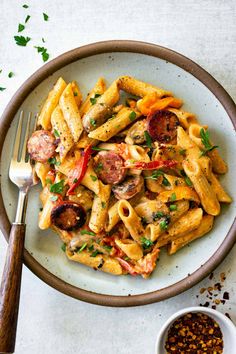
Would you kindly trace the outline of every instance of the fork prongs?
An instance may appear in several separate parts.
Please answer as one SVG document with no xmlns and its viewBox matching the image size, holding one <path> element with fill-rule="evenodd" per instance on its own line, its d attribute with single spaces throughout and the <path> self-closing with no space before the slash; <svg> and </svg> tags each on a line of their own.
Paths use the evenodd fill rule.
<svg viewBox="0 0 236 354">
<path fill-rule="evenodd" d="M 28 118 L 26 126 L 25 135 L 23 144 L 21 157 L 21 161 L 25 161 L 26 160 L 27 146 L 27 145 L 29 134 L 30 125 L 31 121 L 32 113 L 30 112 L 29 111 Z"/>
<path fill-rule="evenodd" d="M 12 159 L 17 160 L 18 158 L 18 154 L 20 146 L 21 136 L 22 126 L 22 122 L 24 113 L 25 112 L 21 111 L 20 116 L 16 133 L 14 146 L 13 151 Z"/>
</svg>

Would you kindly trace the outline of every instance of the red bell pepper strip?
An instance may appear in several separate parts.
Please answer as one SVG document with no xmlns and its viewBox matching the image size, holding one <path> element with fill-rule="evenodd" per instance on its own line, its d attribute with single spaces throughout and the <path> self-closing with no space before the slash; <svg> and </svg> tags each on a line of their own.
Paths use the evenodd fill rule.
<svg viewBox="0 0 236 354">
<path fill-rule="evenodd" d="M 76 187 L 80 184 L 86 172 L 90 157 L 92 153 L 91 145 L 89 145 L 84 151 L 83 156 L 78 160 L 74 169 L 70 171 L 69 175 L 68 176 L 68 182 L 70 187 L 67 193 L 67 195 L 69 195 L 74 194 L 74 191 Z"/>
<path fill-rule="evenodd" d="M 161 168 L 171 168 L 177 165 L 177 161 L 171 160 L 154 160 L 156 161 L 144 162 L 137 161 L 129 165 L 126 165 L 125 168 L 131 168 L 145 170 L 151 170 Z"/>
</svg>

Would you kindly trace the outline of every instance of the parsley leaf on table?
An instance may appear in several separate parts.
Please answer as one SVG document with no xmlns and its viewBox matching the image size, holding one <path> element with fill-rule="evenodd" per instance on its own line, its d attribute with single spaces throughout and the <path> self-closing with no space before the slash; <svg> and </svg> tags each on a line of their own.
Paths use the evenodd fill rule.
<svg viewBox="0 0 236 354">
<path fill-rule="evenodd" d="M 31 39 L 32 38 L 21 36 L 14 36 L 14 38 L 16 42 L 17 45 L 22 46 L 26 46 L 27 44 Z"/>
<path fill-rule="evenodd" d="M 25 20 L 25 22 L 26 24 L 29 20 L 31 16 L 29 15 L 28 14 Z"/>
<path fill-rule="evenodd" d="M 46 13 L 43 13 L 43 15 L 44 21 L 48 21 L 49 17 Z"/>
<path fill-rule="evenodd" d="M 37 46 L 34 47 L 37 49 L 38 53 L 41 53 L 43 61 L 45 62 L 49 59 L 49 55 L 46 48 Z"/>
<path fill-rule="evenodd" d="M 18 26 L 18 33 L 23 31 L 25 28 L 25 26 L 23 24 L 19 23 Z"/>
</svg>

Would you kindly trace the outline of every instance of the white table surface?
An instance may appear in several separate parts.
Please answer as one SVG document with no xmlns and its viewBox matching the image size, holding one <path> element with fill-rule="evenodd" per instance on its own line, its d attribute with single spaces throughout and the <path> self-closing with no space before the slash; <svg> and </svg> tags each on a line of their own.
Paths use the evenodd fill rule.
<svg viewBox="0 0 236 354">
<path fill-rule="evenodd" d="M 6 91 L 0 92 L 0 115 L 16 90 L 31 74 L 43 64 L 41 57 L 33 46 L 42 46 L 41 38 L 44 37 L 51 59 L 68 50 L 88 43 L 110 39 L 133 39 L 156 43 L 173 49 L 191 58 L 213 75 L 225 88 L 236 101 L 236 0 L 181 0 L 156 1 L 152 0 L 107 1 L 97 0 L 58 0 L 54 1 L 46 0 L 0 0 L 0 46 L 1 50 L 0 61 L 0 86 L 6 87 Z M 223 263 L 215 270 L 213 280 L 206 279 L 185 293 L 163 302 L 135 308 L 107 308 L 81 302 L 68 297 L 51 288 L 36 277 L 24 266 L 23 273 L 21 297 L 16 348 L 17 354 L 69 354 L 75 353 L 88 354 L 153 354 L 156 335 L 160 327 L 169 316 L 178 309 L 207 301 L 205 294 L 196 297 L 202 287 L 207 287 L 217 282 L 221 272 L 225 272 L 227 277 L 222 290 L 230 292 L 230 299 L 223 305 L 216 306 L 223 313 L 228 312 L 236 324 L 236 247 L 235 246 Z M 31 44 L 24 48 L 15 45 L 13 36 L 17 34 L 18 22 L 23 23 L 28 13 L 31 17 L 23 34 L 32 38 Z M 2 271 L 6 249 L 6 241 L 0 236 L 0 271 Z M 42 12 L 49 14 L 49 22 L 43 21 Z M 16 74 L 10 79 L 6 76 L 11 70 Z M 21 8 L 24 3 L 29 5 L 28 9 Z"/>
</svg>

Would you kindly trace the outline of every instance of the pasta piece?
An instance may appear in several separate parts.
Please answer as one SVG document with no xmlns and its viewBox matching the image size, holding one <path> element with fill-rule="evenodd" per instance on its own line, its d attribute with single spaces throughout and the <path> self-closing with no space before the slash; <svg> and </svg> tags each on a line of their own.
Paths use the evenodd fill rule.
<svg viewBox="0 0 236 354">
<path fill-rule="evenodd" d="M 101 95 L 105 92 L 106 88 L 104 78 L 100 77 L 93 88 L 87 96 L 84 102 L 81 107 L 80 112 L 81 116 L 83 116 L 89 110 L 92 105 L 91 100 L 89 99 L 95 98 L 95 95 Z"/>
<path fill-rule="evenodd" d="M 105 226 L 105 230 L 106 232 L 110 232 L 115 225 L 120 221 L 120 217 L 118 213 L 118 203 L 120 202 L 117 202 L 111 206 L 108 210 L 108 218 L 107 222 Z"/>
<path fill-rule="evenodd" d="M 81 185 L 79 185 L 75 190 L 75 194 L 71 195 L 68 197 L 70 201 L 75 202 L 82 205 L 86 212 L 91 210 L 92 208 L 94 196 L 92 192 L 86 188 Z"/>
<path fill-rule="evenodd" d="M 83 128 L 79 111 L 79 109 L 75 100 L 74 94 L 72 89 L 72 85 L 73 84 L 69 83 L 63 92 L 61 96 L 59 101 L 59 105 L 62 111 L 65 121 L 66 121 L 69 128 L 73 137 L 74 142 L 77 142 L 83 130 Z"/>
<path fill-rule="evenodd" d="M 220 205 L 215 193 L 213 189 L 208 182 L 206 178 L 202 172 L 198 163 L 194 161 L 191 162 L 187 160 L 183 162 L 183 167 L 185 172 L 190 179 L 201 201 L 201 203 L 205 211 L 209 214 L 215 216 L 219 214 L 220 212 Z"/>
<path fill-rule="evenodd" d="M 60 137 L 60 141 L 58 145 L 57 150 L 59 152 L 60 160 L 62 163 L 64 161 L 67 154 L 72 147 L 74 143 L 73 138 L 66 122 L 64 119 L 62 112 L 59 106 L 57 106 L 54 110 L 52 114 L 51 121 L 53 129 L 57 131 Z"/>
<path fill-rule="evenodd" d="M 78 142 L 76 144 L 76 148 L 80 148 L 79 149 L 83 148 L 83 149 L 87 147 L 89 145 L 95 146 L 96 145 L 100 142 L 99 141 L 95 139 L 89 138 L 87 133 L 84 131 L 83 131 Z"/>
<path fill-rule="evenodd" d="M 223 174 L 227 173 L 228 169 L 227 165 L 223 159 L 221 157 L 218 150 L 217 149 L 213 149 L 212 151 L 207 152 L 207 154 L 210 158 L 212 163 L 212 168 L 215 173 L 219 174 Z M 205 148 L 200 135 L 200 132 L 202 128 L 206 128 L 206 126 L 202 126 L 198 124 L 191 124 L 189 128 L 189 135 L 192 141 L 194 141 L 203 151 Z M 213 146 L 212 142 L 209 143 Z"/>
<path fill-rule="evenodd" d="M 108 206 L 111 190 L 111 186 L 109 185 L 103 185 L 101 181 L 99 181 L 100 184 L 99 195 L 95 195 L 94 199 L 90 218 L 89 223 L 89 227 L 93 232 L 98 233 L 104 230 L 106 220 L 107 216 Z"/>
<path fill-rule="evenodd" d="M 66 85 L 65 81 L 61 78 L 59 78 L 51 91 L 50 91 L 46 100 L 39 115 L 37 125 L 42 126 L 42 128 L 46 130 L 50 130 L 51 128 L 51 116 L 54 110 L 58 104 L 59 102 L 60 97 L 66 86 Z"/>
<path fill-rule="evenodd" d="M 175 253 L 180 249 L 189 243 L 203 236 L 211 230 L 213 225 L 214 217 L 210 215 L 205 215 L 203 217 L 199 227 L 198 228 L 183 236 L 176 239 L 177 240 L 172 241 L 168 248 L 168 254 L 171 255 Z"/>
<path fill-rule="evenodd" d="M 88 165 L 86 172 L 81 182 L 81 184 L 93 192 L 98 195 L 100 192 L 101 185 L 99 179 L 98 181 L 97 175 L 94 170 L 92 162 L 91 161 Z"/>
<path fill-rule="evenodd" d="M 56 205 L 51 199 L 51 198 L 53 195 L 54 194 L 50 193 L 47 187 L 44 187 L 44 192 L 41 192 L 42 194 L 41 202 L 42 200 L 44 201 L 42 210 L 39 214 L 39 223 L 38 221 L 39 228 L 43 230 L 49 228 L 51 225 L 51 212 L 55 205 Z"/>
<path fill-rule="evenodd" d="M 137 214 L 133 208 L 127 200 L 120 200 L 118 203 L 118 213 L 125 226 L 128 230 L 129 231 L 131 236 L 134 240 L 140 244 L 141 242 L 141 237 L 142 237 L 144 233 L 144 229 L 142 225 L 141 221 Z"/>
<path fill-rule="evenodd" d="M 34 169 L 42 184 L 42 187 L 45 187 L 46 183 L 46 179 L 47 175 L 50 170 L 50 164 L 48 163 L 44 163 L 44 164 L 40 162 L 36 162 L 34 166 Z"/>
<path fill-rule="evenodd" d="M 78 253 L 74 253 L 67 249 L 66 252 L 67 257 L 71 260 L 74 261 L 81 263 L 94 269 L 101 270 L 108 273 L 112 273 L 114 275 L 121 275 L 123 274 L 123 270 L 119 262 L 114 258 L 112 258 L 108 256 L 99 254 L 94 257 L 90 257 L 92 256 L 86 251 L 83 251 Z"/>
<path fill-rule="evenodd" d="M 76 81 L 72 81 L 71 84 L 72 89 L 74 97 L 75 100 L 78 108 L 80 108 L 80 107 L 82 103 L 83 97 L 82 99 L 82 94 L 78 85 Z"/>
<path fill-rule="evenodd" d="M 57 233 L 60 237 L 63 243 L 67 244 L 70 243 L 71 240 L 73 236 L 71 232 L 63 230 L 62 230 L 54 225 L 51 225 L 51 229 Z"/>
<path fill-rule="evenodd" d="M 210 184 L 215 193 L 217 198 L 219 202 L 230 203 L 232 202 L 232 198 L 228 195 L 220 183 L 216 176 L 212 173 L 209 179 Z"/>
<path fill-rule="evenodd" d="M 143 252 L 141 247 L 138 243 L 133 240 L 128 239 L 120 240 L 116 239 L 115 242 L 118 247 L 131 259 L 136 261 L 142 258 L 143 256 Z"/>
<path fill-rule="evenodd" d="M 109 140 L 112 137 L 117 134 L 127 126 L 133 121 L 138 118 L 140 117 L 140 113 L 131 109 L 127 107 L 123 107 L 118 113 L 115 117 L 110 119 L 102 125 L 88 134 L 89 138 L 93 138 L 98 140 L 105 141 Z"/>
<path fill-rule="evenodd" d="M 156 92 L 158 96 L 159 97 L 168 96 L 172 96 L 171 92 L 141 81 L 129 76 L 122 76 L 117 79 L 117 80 L 119 88 L 133 95 L 143 97 L 147 95 L 148 93 L 152 92 Z"/>
<path fill-rule="evenodd" d="M 159 194 L 158 199 L 164 203 L 168 202 L 172 202 L 184 199 L 185 200 L 190 200 L 195 202 L 199 204 L 200 202 L 198 195 L 191 187 L 185 186 L 177 186 L 172 190 L 168 190 L 164 191 Z"/>
<path fill-rule="evenodd" d="M 197 119 L 195 115 L 194 114 L 189 112 L 185 112 L 179 109 L 169 107 L 167 110 L 175 114 L 178 118 L 182 127 L 185 129 L 188 129 L 191 124 L 196 123 L 197 123 Z"/>
<path fill-rule="evenodd" d="M 188 233 L 198 228 L 202 220 L 203 216 L 203 210 L 200 208 L 196 208 L 190 210 L 173 224 L 168 230 L 169 231 L 165 233 L 160 236 L 157 240 L 156 247 L 159 248 L 173 241 L 178 238 L 183 236 Z"/>
<path fill-rule="evenodd" d="M 153 221 L 153 219 L 155 219 L 158 212 L 160 212 L 164 214 L 168 214 L 169 213 L 169 209 L 168 208 L 165 204 L 158 200 L 148 200 L 145 202 L 143 202 L 139 204 L 135 207 L 134 208 L 135 211 L 138 215 L 140 217 L 147 223 L 152 223 Z"/>
<path fill-rule="evenodd" d="M 66 158 L 62 163 L 58 163 L 56 167 L 57 171 L 58 171 L 67 176 L 68 176 L 69 172 L 75 167 L 76 161 L 80 159 L 81 155 L 81 152 L 78 150 L 72 150 L 74 151 L 70 151 L 67 155 Z"/>
</svg>

